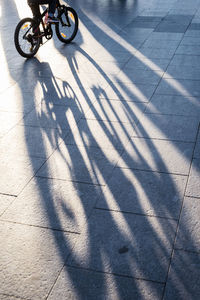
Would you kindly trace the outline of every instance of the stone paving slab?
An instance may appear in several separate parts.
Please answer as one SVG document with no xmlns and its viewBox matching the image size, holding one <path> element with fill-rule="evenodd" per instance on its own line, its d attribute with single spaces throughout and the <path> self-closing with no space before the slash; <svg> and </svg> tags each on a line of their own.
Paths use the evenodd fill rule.
<svg viewBox="0 0 200 300">
<path fill-rule="evenodd" d="M 123 78 L 126 77 L 133 83 L 138 84 L 142 84 L 157 85 L 163 75 L 163 73 L 162 71 L 158 71 L 156 72 L 152 70 L 148 71 L 149 70 L 126 69 L 124 77 L 124 70 L 122 69 L 118 76 L 119 80 L 119 81 L 126 82 Z"/>
<path fill-rule="evenodd" d="M 180 40 L 169 40 L 171 39 L 160 40 L 158 44 L 158 41 L 155 39 L 151 39 L 151 35 L 149 38 L 150 39 L 147 39 L 143 45 L 143 47 L 151 48 L 156 49 L 170 49 L 170 50 L 174 49 L 174 51 L 175 51 L 180 42 L 178 41 Z"/>
<path fill-rule="evenodd" d="M 200 158 L 200 131 L 199 131 L 196 142 L 194 153 L 194 158 Z"/>
<path fill-rule="evenodd" d="M 20 157 L 13 156 L 13 154 L 9 155 L 1 154 L 0 159 L 0 166 L 1 174 L 3 174 L 3 176 L 1 176 L 0 187 L 0 193 L 2 193 L 10 195 L 15 195 L 17 196 L 35 174 L 45 161 L 45 159 L 43 158 L 32 158 L 30 161 L 30 158 L 25 156 L 24 157 L 18 156 Z M 13 161 L 15 162 L 13 165 Z"/>
<path fill-rule="evenodd" d="M 194 147 L 194 143 L 187 143 L 183 142 L 154 139 L 142 138 L 138 138 L 132 137 L 129 143 L 123 153 L 117 164 L 117 166 L 136 169 L 152 171 L 157 171 L 169 173 L 173 173 L 185 175 L 189 175 L 190 163 L 192 156 Z"/>
<path fill-rule="evenodd" d="M 96 101 L 93 104 L 89 111 L 85 114 L 85 118 L 87 119 L 94 120 L 115 122 L 128 123 L 137 123 L 146 108 L 146 104 L 144 103 L 138 103 L 122 101 L 118 101 L 106 99 L 101 99 L 101 98 Z M 106 95 L 102 92 L 103 93 L 98 96 Z M 122 125 L 120 126 L 124 126 L 126 125 Z"/>
<path fill-rule="evenodd" d="M 174 65 L 179 66 L 188 66 L 192 67 L 193 66 L 197 68 L 200 64 L 200 56 L 196 55 L 189 55 L 177 54 L 179 55 L 175 54 L 170 63 L 170 66 Z M 194 38 L 195 40 L 197 39 L 195 38 Z"/>
<path fill-rule="evenodd" d="M 19 125 L 11 129 L 0 141 L 1 153 L 8 154 L 20 156 L 44 158 L 48 158 L 63 140 L 63 134 L 65 137 L 66 133 L 62 133 L 57 129 L 28 126 Z"/>
<path fill-rule="evenodd" d="M 57 105 L 53 105 L 50 101 L 50 103 L 46 102 L 43 101 L 43 102 L 28 114 L 25 117 L 20 123 L 21 125 L 32 126 L 36 126 L 46 128 L 53 128 L 61 130 L 71 128 L 76 125 L 76 124 L 80 119 L 82 115 L 82 113 L 77 106 L 73 106 L 69 108 L 64 106 Z"/>
<path fill-rule="evenodd" d="M 75 299 L 81 297 L 84 299 L 92 300 L 95 299 L 101 300 L 106 299 L 110 300 L 123 299 L 140 299 L 138 298 L 147 299 L 161 299 L 163 289 L 163 285 L 159 283 L 151 282 L 124 277 L 81 269 L 72 268 L 67 266 L 62 271 L 48 299 L 51 300 L 57 299 L 61 300 L 70 299 Z"/>
<path fill-rule="evenodd" d="M 92 269 L 98 271 L 106 272 L 134 277 L 161 282 L 164 282 L 166 278 L 173 241 L 175 234 L 176 222 L 172 220 L 168 219 L 148 217 L 109 211 L 95 210 L 90 218 L 90 226 L 87 230 L 89 234 L 82 234 L 77 243 L 73 253 L 67 263 L 68 265 Z"/>
<path fill-rule="evenodd" d="M 65 260 L 69 254 L 77 238 L 77 234 L 71 234 L 58 231 L 53 231 L 37 227 L 18 224 L 0 222 L 1 257 L 0 264 L 0 279 L 1 283 L 0 288 L 0 294 L 6 294 L 29 299 L 45 299 L 47 296 L 49 291 L 56 280 L 63 266 L 63 260 Z"/>
<path fill-rule="evenodd" d="M 164 139 L 180 141 L 191 142 L 195 142 L 199 124 L 199 118 L 195 117 L 167 115 L 155 114 L 146 114 L 141 118 L 139 123 L 137 126 L 138 129 L 137 134 L 140 137 L 151 138 Z"/>
<path fill-rule="evenodd" d="M 158 94 L 177 95 L 187 96 L 194 97 L 199 97 L 200 95 L 200 81 L 198 80 L 189 80 L 177 79 L 179 80 L 164 78 L 166 79 L 162 79 L 155 93 Z"/>
<path fill-rule="evenodd" d="M 22 93 L 21 89 L 16 85 L 13 86 L 7 89 L 4 92 L 0 93 L 0 110 L 3 111 L 15 113 L 19 113 L 20 112 L 25 113 L 30 112 L 33 108 L 34 106 L 33 101 L 30 101 L 30 96 L 29 92 L 25 93 Z M 38 101 L 35 99 L 34 99 L 34 100 Z"/>
<path fill-rule="evenodd" d="M 191 169 L 188 182 L 186 193 L 187 196 L 195 197 L 199 197 L 200 199 L 200 186 L 199 182 L 200 170 L 200 158 L 194 158 L 192 161 Z"/>
<path fill-rule="evenodd" d="M 200 45 L 180 45 L 176 51 L 176 54 L 192 55 L 199 55 L 200 51 L 199 53 L 200 49 Z"/>
<path fill-rule="evenodd" d="M 97 201 L 96 206 L 98 208 L 110 209 L 120 211 L 146 215 L 178 219 L 187 178 L 183 176 L 142 171 L 137 170 L 116 168 L 113 173 L 113 174 L 106 187 L 102 190 L 102 194 Z"/>
<path fill-rule="evenodd" d="M 113 81 L 112 84 L 105 88 L 105 94 L 100 97 L 112 100 L 132 101 L 135 102 L 149 102 L 150 99 L 154 92 L 156 88 L 156 85 L 146 84 L 138 84 L 131 83 L 131 79 L 126 76 L 125 77 L 122 73 L 122 78 L 119 79 L 121 80 L 117 82 Z"/>
<path fill-rule="evenodd" d="M 100 184 L 106 184 L 106 182 L 118 160 L 123 150 L 117 150 L 106 148 L 101 149 L 96 147 L 83 147 L 75 145 L 67 145 L 63 142 L 60 146 L 47 161 L 37 174 L 40 176 L 53 178 L 57 179 L 70 180 L 87 183 Z"/>
<path fill-rule="evenodd" d="M 170 61 L 169 59 L 157 59 L 155 58 L 150 60 L 145 58 L 141 60 L 140 60 L 136 57 L 132 57 L 124 67 L 123 70 L 125 73 L 127 69 L 133 69 L 144 70 L 165 71 Z"/>
<path fill-rule="evenodd" d="M 200 254 L 182 251 L 175 251 L 173 257 L 168 279 L 164 296 L 164 300 L 171 299 L 175 299 L 179 300 L 184 299 L 199 299 L 200 295 Z"/>
<path fill-rule="evenodd" d="M 3 111 L 0 111 L 0 121 L 1 125 L 0 130 L 0 138 L 2 137 L 11 130 L 14 126 L 18 124 L 23 117 L 23 114 L 19 112 L 19 113 Z"/>
<path fill-rule="evenodd" d="M 0 194 L 0 217 L 4 212 L 15 199 L 15 197 L 7 195 Z"/>
<path fill-rule="evenodd" d="M 2 220 L 13 222 L 26 224 L 71 232 L 81 232 L 93 207 L 100 192 L 100 187 L 81 183 L 73 183 L 69 181 L 68 182 L 60 180 L 52 180 L 44 178 L 35 178 L 28 185 L 1 217 Z"/>
<path fill-rule="evenodd" d="M 172 95 L 163 95 L 155 94 L 151 99 L 146 108 L 145 111 L 146 114 L 150 113 L 151 114 L 161 113 L 162 114 L 176 115 L 189 116 L 194 116 L 198 117 L 200 114 L 200 98 L 198 97 L 188 97 Z"/>
<path fill-rule="evenodd" d="M 176 249 L 180 249 L 195 252 L 200 252 L 200 222 L 199 218 L 200 208 L 200 199 L 198 199 L 190 197 L 185 197 L 181 214 L 180 219 L 177 238 L 175 246 Z"/>
<path fill-rule="evenodd" d="M 196 80 L 200 80 L 200 69 L 199 67 L 191 66 L 193 67 L 186 65 L 188 66 L 174 66 L 172 65 L 167 68 L 166 72 L 163 77 L 164 79 L 167 78 L 183 79 L 187 79 L 191 80 L 195 79 Z"/>
<path fill-rule="evenodd" d="M 161 49 L 163 48 L 158 49 L 143 47 L 141 47 L 136 53 L 137 55 L 141 55 L 140 54 L 146 57 L 147 58 L 151 59 L 155 58 L 166 59 L 171 59 L 173 56 L 175 52 L 175 49 Z"/>
<path fill-rule="evenodd" d="M 135 125 L 130 123 L 125 123 L 113 122 L 84 119 L 79 122 L 77 130 L 75 130 L 71 133 L 66 136 L 65 141 L 66 145 L 74 145 L 83 147 L 86 150 L 91 147 L 99 147 L 100 149 L 109 148 L 115 152 L 115 149 L 119 150 L 123 150 L 128 143 L 131 136 L 137 135 L 135 128 L 134 130 Z"/>
</svg>

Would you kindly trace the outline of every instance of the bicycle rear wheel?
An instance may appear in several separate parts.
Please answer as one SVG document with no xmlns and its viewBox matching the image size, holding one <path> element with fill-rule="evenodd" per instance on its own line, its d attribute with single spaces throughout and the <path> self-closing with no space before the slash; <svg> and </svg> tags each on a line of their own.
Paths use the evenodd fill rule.
<svg viewBox="0 0 200 300">
<path fill-rule="evenodd" d="M 40 46 L 40 38 L 36 36 L 38 35 L 36 31 L 38 26 L 37 25 L 35 21 L 31 18 L 23 18 L 18 24 L 15 30 L 14 39 L 15 44 L 16 48 L 20 55 L 24 57 L 29 58 L 33 57 L 37 52 Z"/>
<path fill-rule="evenodd" d="M 77 33 L 78 29 L 78 17 L 76 12 L 73 8 L 65 6 L 62 6 L 58 14 L 59 23 L 56 23 L 56 28 L 55 26 L 56 32 L 56 34 L 59 40 L 64 43 L 70 43 L 75 37 Z"/>
</svg>

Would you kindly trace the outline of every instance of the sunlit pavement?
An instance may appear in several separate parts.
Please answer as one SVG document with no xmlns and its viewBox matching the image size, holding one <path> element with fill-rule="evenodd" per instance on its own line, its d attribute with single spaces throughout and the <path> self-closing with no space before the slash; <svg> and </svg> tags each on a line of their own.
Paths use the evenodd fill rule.
<svg viewBox="0 0 200 300">
<path fill-rule="evenodd" d="M 200 299 L 200 134 L 199 130 L 200 114 L 200 0 L 103 0 L 97 1 L 79 0 L 68 3 L 77 10 L 79 17 L 79 31 L 73 43 L 65 46 L 55 37 L 40 48 L 34 59 L 26 60 L 17 53 L 13 40 L 14 30 L 20 19 L 31 15 L 25 0 L 0 0 L 0 169 L 1 173 L 0 188 L 0 300 L 35 299 L 61 300 L 70 299 Z"/>
</svg>

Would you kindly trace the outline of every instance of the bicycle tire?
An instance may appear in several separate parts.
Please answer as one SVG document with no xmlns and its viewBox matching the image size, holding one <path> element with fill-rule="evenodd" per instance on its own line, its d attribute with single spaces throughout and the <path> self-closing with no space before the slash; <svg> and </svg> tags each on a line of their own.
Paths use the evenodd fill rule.
<svg viewBox="0 0 200 300">
<path fill-rule="evenodd" d="M 19 54 L 24 57 L 29 58 L 33 57 L 37 52 L 40 46 L 40 38 L 34 37 L 34 40 L 33 37 L 34 33 L 33 32 L 33 28 L 37 27 L 37 23 L 31 18 L 25 18 L 20 21 L 16 27 L 14 35 L 14 40 L 15 46 Z M 23 42 L 23 47 L 22 45 Z"/>
<path fill-rule="evenodd" d="M 60 17 L 65 24 L 63 27 L 61 20 L 59 23 L 56 23 L 56 28 L 55 26 L 57 36 L 60 41 L 67 44 L 69 43 L 75 38 L 76 34 L 77 34 L 79 21 L 78 20 L 78 16 L 76 12 L 73 8 L 65 6 L 64 5 L 63 11 Z M 67 26 L 65 22 L 66 22 L 69 24 Z M 66 20 L 67 20 L 68 17 L 69 23 Z"/>
</svg>

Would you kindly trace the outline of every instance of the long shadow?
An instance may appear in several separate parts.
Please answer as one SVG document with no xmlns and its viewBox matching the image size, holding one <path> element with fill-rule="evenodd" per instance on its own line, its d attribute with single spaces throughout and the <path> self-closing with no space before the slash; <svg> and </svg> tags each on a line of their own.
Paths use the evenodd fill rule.
<svg viewBox="0 0 200 300">
<path fill-rule="evenodd" d="M 45 106 L 45 111 L 38 112 L 38 106 L 34 105 L 32 111 L 24 117 L 24 137 L 28 135 L 28 126 L 36 126 L 38 130 L 37 138 L 39 143 L 42 155 L 48 161 L 34 179 L 40 193 L 40 203 L 47 217 L 45 225 L 41 225 L 52 229 L 55 241 L 66 272 L 80 299 L 85 299 L 88 293 L 90 297 L 94 297 L 93 291 L 85 291 L 83 286 L 87 284 L 87 278 L 82 275 L 86 273 L 85 269 L 98 271 L 98 292 L 103 298 L 108 288 L 107 281 L 110 274 L 118 274 L 131 280 L 132 287 L 138 298 L 142 296 L 139 288 L 137 279 L 151 280 L 159 285 L 165 282 L 164 274 L 170 259 L 178 216 L 174 217 L 169 207 L 162 203 L 165 216 L 158 212 L 157 207 L 158 203 L 154 203 L 154 196 L 145 183 L 144 176 L 153 183 L 163 186 L 167 182 L 175 194 L 182 198 L 174 183 L 173 179 L 155 146 L 150 139 L 146 143 L 151 151 L 156 166 L 158 158 L 162 163 L 164 173 L 163 178 L 161 172 L 151 172 L 151 180 L 145 171 L 131 169 L 127 171 L 123 168 L 115 167 L 120 157 L 123 153 L 122 160 L 128 166 L 135 164 L 140 168 L 135 160 L 125 148 L 114 122 L 110 122 L 102 105 L 100 96 L 104 96 L 118 123 L 120 128 L 134 150 L 141 164 L 150 168 L 141 151 L 130 137 L 129 131 L 113 106 L 105 90 L 99 86 L 93 86 L 93 91 L 102 111 L 108 122 L 101 122 L 100 110 L 95 109 L 92 98 L 82 82 L 81 77 L 74 66 L 74 58 L 71 54 L 66 61 L 70 67 L 78 88 L 72 87 L 69 82 L 64 81 L 61 89 L 57 79 L 52 72 L 49 65 L 41 63 L 36 59 L 24 64 L 21 69 L 24 79 L 16 83 L 21 88 L 24 104 L 28 98 L 23 89 L 34 90 L 38 83 L 42 89 L 42 100 L 40 104 Z M 63 206 L 58 209 L 54 193 L 54 184 L 58 179 L 65 184 L 72 181 L 71 185 L 78 191 L 79 200 L 82 205 L 82 217 L 85 216 L 87 232 L 75 226 L 70 227 L 68 221 L 64 224 L 59 211 L 61 208 L 66 219 L 71 219 L 72 223 L 76 223 L 76 211 L 71 208 L 72 197 L 67 204 L 65 198 L 61 199 Z M 85 119 L 84 112 L 81 108 L 80 92 L 90 108 L 104 136 L 109 140 L 110 146 L 104 147 L 93 129 Z M 120 91 L 116 85 L 95 61 L 85 52 L 78 47 L 74 48 L 91 64 L 92 64 L 116 94 L 120 96 Z M 124 187 L 128 187 L 136 206 L 130 211 L 124 207 L 120 192 L 120 181 Z M 119 299 L 131 296 L 121 283 L 122 277 L 117 276 L 112 278 Z M 136 128 L 139 119 L 128 102 L 123 101 L 122 106 L 130 119 L 130 123 Z M 148 213 L 138 194 L 137 184 L 141 185 L 141 190 L 152 208 L 152 213 Z M 73 248 L 66 238 L 66 232 L 77 234 L 82 233 L 78 239 L 77 245 Z M 37 170 L 34 164 L 34 157 L 31 143 L 27 139 L 27 149 L 34 174 Z M 92 196 L 94 200 L 88 207 L 86 194 L 82 192 L 86 186 L 92 186 Z M 44 132 L 50 144 L 56 150 L 49 154 L 44 143 Z M 155 283 L 154 294 L 157 299 L 161 294 Z M 150 261 L 156 256 L 157 272 L 151 272 L 156 265 Z M 69 110 L 75 121 L 73 127 L 68 114 Z M 57 229 L 60 233 L 63 243 L 58 242 Z M 114 209 L 108 199 L 112 196 L 114 204 Z M 29 101 L 34 102 L 34 97 L 29 94 Z M 58 170 L 63 166 L 65 170 L 64 174 Z M 148 137 L 147 133 L 143 127 L 141 131 Z M 67 103 L 75 99 L 73 106 Z M 128 192 L 123 195 L 123 200 L 128 196 Z M 5 39 L 2 43 L 6 45 L 7 41 Z M 123 210 L 123 214 L 116 212 Z M 69 97 L 69 91 L 73 97 Z M 67 258 L 70 252 L 71 257 Z M 138 104 L 138 109 L 142 108 Z M 141 251 L 145 249 L 145 254 Z"/>
</svg>

